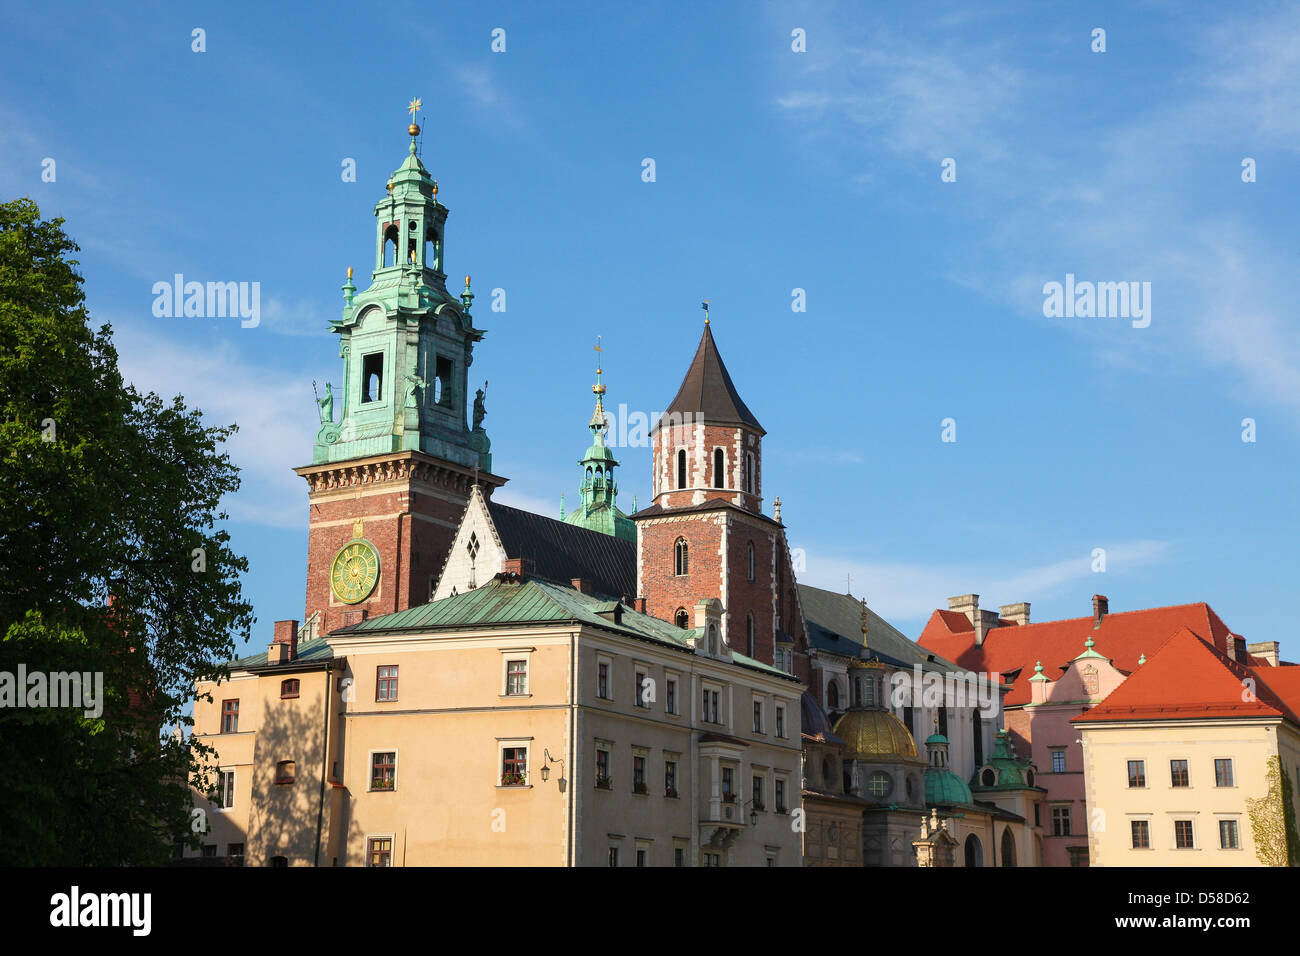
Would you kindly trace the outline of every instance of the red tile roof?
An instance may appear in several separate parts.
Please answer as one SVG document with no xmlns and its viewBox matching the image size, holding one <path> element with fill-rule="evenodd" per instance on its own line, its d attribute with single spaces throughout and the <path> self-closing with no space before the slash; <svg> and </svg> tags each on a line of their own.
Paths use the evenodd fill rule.
<svg viewBox="0 0 1300 956">
<path fill-rule="evenodd" d="M 962 612 L 935 610 L 918 640 L 919 645 L 969 670 L 1008 673 L 1021 670 L 1005 700 L 1007 706 L 1023 705 L 1031 700 L 1028 679 L 1033 673 L 1036 662 L 1042 660 L 1045 674 L 1055 681 L 1063 668 L 1085 650 L 1084 643 L 1090 636 L 1095 641 L 1095 651 L 1111 659 L 1120 671 L 1131 672 L 1138 668 L 1138 660 L 1144 653 L 1148 658 L 1178 630 L 1185 627 L 1212 642 L 1220 651 L 1226 651 L 1230 630 L 1207 603 L 1201 603 L 1106 614 L 1098 628 L 1092 616 L 1064 620 L 990 628 L 981 647 L 975 644 L 973 626 Z"/>
<path fill-rule="evenodd" d="M 1146 719 L 1168 719 L 1258 717 L 1283 717 L 1300 727 L 1300 718 L 1288 700 L 1300 703 L 1300 682 L 1292 668 L 1251 668 L 1227 656 L 1184 626 L 1177 631 L 1140 667 L 1099 704 L 1072 719 L 1076 722 Z"/>
</svg>

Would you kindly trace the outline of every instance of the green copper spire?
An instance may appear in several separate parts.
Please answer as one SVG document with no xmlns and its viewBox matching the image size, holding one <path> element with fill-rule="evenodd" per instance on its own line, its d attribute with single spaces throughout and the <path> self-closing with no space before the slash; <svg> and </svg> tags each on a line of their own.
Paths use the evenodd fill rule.
<svg viewBox="0 0 1300 956">
<path fill-rule="evenodd" d="M 614 536 L 629 541 L 636 541 L 635 524 L 616 506 L 617 488 L 614 472 L 619 463 L 606 443 L 609 425 L 603 405 L 606 388 L 602 381 L 603 369 L 599 365 L 596 371 L 597 382 L 591 388 L 596 397 L 595 409 L 588 425 L 593 440 L 579 464 L 582 469 L 581 503 L 566 516 L 562 513 L 561 518 L 567 523 Z M 596 352 L 603 351 L 597 338 Z"/>
<path fill-rule="evenodd" d="M 338 418 L 333 406 L 321 405 L 321 425 L 315 442 L 314 463 L 330 463 L 407 450 L 416 450 L 471 470 L 491 473 L 490 443 L 482 425 L 486 385 L 473 395 L 468 375 L 474 345 L 486 334 L 473 326 L 468 276 L 465 291 L 459 297 L 448 291 L 442 258 L 447 208 L 438 201 L 438 187 L 419 157 L 420 127 L 415 118 L 421 104 L 418 99 L 411 101 L 410 145 L 403 163 L 388 179 L 385 196 L 373 207 L 376 220 L 374 266 L 369 287 L 358 294 L 349 272 L 341 317 L 329 325 L 339 337 L 339 354 L 343 361 Z"/>
</svg>

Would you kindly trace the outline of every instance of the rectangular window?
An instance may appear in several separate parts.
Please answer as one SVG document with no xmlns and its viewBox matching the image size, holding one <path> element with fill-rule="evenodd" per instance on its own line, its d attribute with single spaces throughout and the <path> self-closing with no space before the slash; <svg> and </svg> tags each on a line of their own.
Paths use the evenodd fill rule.
<svg viewBox="0 0 1300 956">
<path fill-rule="evenodd" d="M 277 762 L 276 770 L 275 784 L 280 785 L 289 785 L 294 783 L 296 775 L 296 763 L 292 760 L 284 760 Z"/>
<path fill-rule="evenodd" d="M 711 694 L 711 721 L 716 724 L 721 723 L 719 715 L 719 711 L 720 691 L 713 691 Z"/>
<path fill-rule="evenodd" d="M 300 695 L 300 683 L 299 679 L 286 679 L 281 682 L 281 699 L 287 699 L 298 698 Z"/>
<path fill-rule="evenodd" d="M 781 705 L 777 705 L 775 709 L 775 718 L 776 734 L 778 738 L 786 738 L 785 725 L 785 708 Z"/>
<path fill-rule="evenodd" d="M 1071 835 L 1071 807 L 1051 807 L 1052 831 L 1054 836 L 1067 836 Z"/>
<path fill-rule="evenodd" d="M 372 754 L 371 784 L 370 789 L 374 791 L 390 791 L 395 789 L 396 752 L 379 752 Z"/>
<path fill-rule="evenodd" d="M 1188 761 L 1185 759 L 1170 760 L 1171 772 L 1171 786 L 1176 787 L 1189 787 L 1189 780 Z"/>
<path fill-rule="evenodd" d="M 642 671 L 635 671 L 634 702 L 637 707 L 646 708 L 650 705 L 647 696 L 648 689 L 646 682 L 646 674 Z"/>
<path fill-rule="evenodd" d="M 362 357 L 362 403 L 376 402 L 380 400 L 382 393 L 383 361 L 383 353 L 373 353 Z"/>
<path fill-rule="evenodd" d="M 674 848 L 674 867 L 685 867 L 685 849 L 679 846 Z"/>
<path fill-rule="evenodd" d="M 761 701 L 755 701 L 753 707 L 754 707 L 753 722 L 753 729 L 754 733 L 759 734 L 763 733 L 763 707 Z"/>
<path fill-rule="evenodd" d="M 1051 751 L 1052 769 L 1052 773 L 1062 773 L 1066 772 L 1066 755 L 1065 751 L 1062 747 L 1061 749 L 1054 749 Z"/>
<path fill-rule="evenodd" d="M 1193 825 L 1191 820 L 1175 820 L 1175 826 L 1176 848 L 1194 848 L 1193 835 Z"/>
<path fill-rule="evenodd" d="M 238 732 L 238 723 L 239 703 L 239 699 L 230 699 L 222 701 L 221 733 L 234 733 Z"/>
<path fill-rule="evenodd" d="M 205 844 L 203 847 L 203 856 L 206 858 L 216 858 L 218 848 L 217 844 Z"/>
<path fill-rule="evenodd" d="M 665 796 L 674 798 L 678 796 L 677 787 L 677 764 L 675 760 L 665 760 Z"/>
<path fill-rule="evenodd" d="M 608 852 L 608 866 L 613 867 L 619 867 L 619 848 L 616 846 L 610 846 Z"/>
<path fill-rule="evenodd" d="M 453 372 L 453 363 L 449 357 L 439 356 L 435 362 L 436 396 L 437 403 L 448 406 L 452 404 L 454 390 L 452 386 Z"/>
<path fill-rule="evenodd" d="M 610 699 L 609 694 L 609 663 L 601 661 L 598 666 L 597 696 L 602 699 Z"/>
<path fill-rule="evenodd" d="M 721 854 L 716 853 L 707 852 L 703 854 L 704 866 L 707 867 L 721 867 Z"/>
<path fill-rule="evenodd" d="M 398 665 L 380 666 L 377 669 L 376 701 L 396 701 L 398 697 Z"/>
<path fill-rule="evenodd" d="M 736 796 L 733 787 L 733 769 L 729 767 L 723 767 L 721 771 L 722 777 L 721 787 L 722 795 L 722 802 L 729 803 L 735 802 Z"/>
<path fill-rule="evenodd" d="M 647 793 L 646 772 L 646 760 L 645 756 L 633 755 L 633 789 L 634 793 L 641 794 Z"/>
<path fill-rule="evenodd" d="M 1232 759 L 1228 758 L 1222 758 L 1214 760 L 1216 785 L 1218 787 L 1230 787 L 1234 786 L 1233 766 Z"/>
<path fill-rule="evenodd" d="M 1034 826 L 1041 826 L 1041 804 L 1035 802 L 1034 807 Z"/>
<path fill-rule="evenodd" d="M 676 694 L 677 684 L 676 680 L 669 678 L 666 682 L 666 711 L 670 714 L 677 714 L 677 709 Z"/>
<path fill-rule="evenodd" d="M 645 849 L 637 848 L 635 852 L 636 866 L 639 867 L 647 867 L 647 853 Z"/>
<path fill-rule="evenodd" d="M 217 805 L 223 809 L 229 809 L 234 806 L 235 794 L 235 771 L 220 771 Z"/>
<path fill-rule="evenodd" d="M 1145 766 L 1143 760 L 1130 760 L 1127 762 L 1128 774 L 1128 786 L 1131 788 L 1143 788 L 1146 786 L 1145 779 Z"/>
<path fill-rule="evenodd" d="M 1239 849 L 1238 825 L 1237 820 L 1219 820 L 1220 847 L 1224 849 Z"/>
<path fill-rule="evenodd" d="M 609 750 L 597 749 L 596 754 L 596 776 L 595 787 L 602 789 L 611 789 L 612 781 L 610 775 L 610 769 Z"/>
<path fill-rule="evenodd" d="M 368 842 L 368 858 L 367 865 L 371 867 L 391 867 L 392 838 L 370 838 Z"/>
<path fill-rule="evenodd" d="M 775 781 L 775 809 L 777 813 L 784 813 L 787 811 L 786 798 L 786 781 L 782 778 L 778 777 Z"/>
<path fill-rule="evenodd" d="M 244 849 L 245 845 L 242 843 L 232 843 L 228 845 L 228 855 L 231 857 L 235 857 L 242 858 L 244 855 Z"/>
<path fill-rule="evenodd" d="M 517 659 L 507 661 L 507 676 L 506 689 L 507 695 L 525 695 L 527 691 L 527 659 Z"/>
<path fill-rule="evenodd" d="M 753 809 L 761 812 L 766 808 L 763 800 L 765 788 L 764 785 L 764 780 L 762 776 L 753 776 L 751 784 L 751 794 Z"/>
<path fill-rule="evenodd" d="M 1147 820 L 1135 820 L 1131 822 L 1131 828 L 1132 848 L 1139 849 L 1146 849 L 1150 848 L 1149 824 Z"/>
<path fill-rule="evenodd" d="M 527 786 L 527 747 L 520 746 L 502 748 L 501 786 Z"/>
</svg>

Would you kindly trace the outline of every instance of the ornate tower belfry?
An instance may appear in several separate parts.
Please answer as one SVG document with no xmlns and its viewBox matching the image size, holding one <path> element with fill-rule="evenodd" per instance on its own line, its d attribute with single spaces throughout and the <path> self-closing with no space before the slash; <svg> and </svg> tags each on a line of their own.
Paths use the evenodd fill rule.
<svg viewBox="0 0 1300 956">
<path fill-rule="evenodd" d="M 596 372 L 597 381 L 591 388 L 596 397 L 595 409 L 588 425 L 593 440 L 579 464 L 582 471 L 582 482 L 580 488 L 580 505 L 566 515 L 562 514 L 560 518 L 568 523 L 635 542 L 636 538 L 635 523 L 617 507 L 617 484 L 614 473 L 619 463 L 606 443 L 609 425 L 603 405 L 606 388 L 601 379 L 604 370 L 598 365 Z M 602 351 L 599 341 L 595 348 L 597 352 Z"/>
<path fill-rule="evenodd" d="M 420 160 L 417 100 L 411 101 L 408 156 L 387 181 L 386 195 L 375 204 L 375 258 L 369 287 L 358 293 L 349 267 L 341 315 L 328 326 L 338 336 L 343 381 L 326 384 L 311 464 L 294 470 L 309 482 L 310 515 L 306 623 L 309 634 L 321 634 L 369 616 L 397 611 L 429 600 L 473 486 L 478 484 L 486 495 L 506 480 L 491 473 L 490 443 L 483 427 L 487 383 L 472 393 L 469 376 L 474 346 L 486 333 L 472 324 L 470 278 L 458 297 L 447 291 L 443 261 L 447 209 L 438 199 L 438 185 Z"/>
</svg>

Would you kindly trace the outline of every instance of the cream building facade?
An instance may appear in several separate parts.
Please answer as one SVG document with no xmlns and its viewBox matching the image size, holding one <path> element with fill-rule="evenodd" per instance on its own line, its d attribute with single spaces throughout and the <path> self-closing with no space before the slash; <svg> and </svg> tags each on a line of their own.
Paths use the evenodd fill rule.
<svg viewBox="0 0 1300 956">
<path fill-rule="evenodd" d="M 697 604 L 694 628 L 682 629 L 596 595 L 508 570 L 472 591 L 399 613 L 367 620 L 295 649 L 286 625 L 266 661 L 256 657 L 232 665 L 230 680 L 208 687 L 214 701 L 196 712 L 196 732 L 235 774 L 230 807 L 212 809 L 210 842 L 219 852 L 236 843 L 249 865 L 436 865 L 801 866 L 800 683 L 781 671 L 733 652 L 720 638 L 721 606 L 713 599 Z M 222 733 L 231 700 L 237 701 L 239 725 Z M 281 686 L 298 679 L 298 698 L 281 698 Z"/>
<path fill-rule="evenodd" d="M 1300 848 L 1295 823 L 1300 811 L 1295 782 L 1300 776 L 1300 667 L 1293 665 L 1248 667 L 1228 657 L 1187 629 L 1182 629 L 1100 704 L 1073 720 L 1082 737 L 1087 792 L 1089 857 L 1092 866 L 1221 866 L 1300 865 Z"/>
</svg>

